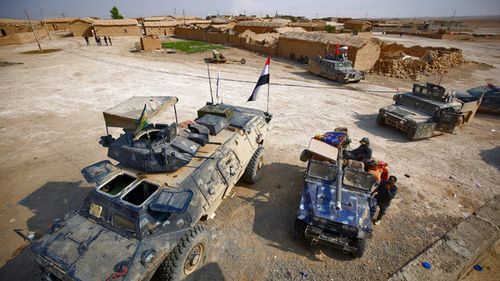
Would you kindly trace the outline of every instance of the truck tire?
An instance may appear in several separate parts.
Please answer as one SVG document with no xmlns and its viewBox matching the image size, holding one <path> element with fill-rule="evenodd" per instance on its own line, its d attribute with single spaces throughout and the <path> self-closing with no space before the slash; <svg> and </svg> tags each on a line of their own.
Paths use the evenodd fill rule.
<svg viewBox="0 0 500 281">
<path fill-rule="evenodd" d="M 246 62 L 246 61 L 243 57 L 240 61 L 241 64 L 245 64 Z"/>
<path fill-rule="evenodd" d="M 382 114 L 378 113 L 380 114 L 377 115 L 376 122 L 379 126 L 383 126 L 385 123 L 385 121 Z"/>
<path fill-rule="evenodd" d="M 246 168 L 244 173 L 242 177 L 244 181 L 248 183 L 253 184 L 257 182 L 261 175 L 261 170 L 264 164 L 264 149 L 261 145 L 255 152 Z"/>
<path fill-rule="evenodd" d="M 205 261 L 207 250 L 208 250 L 209 234 L 208 230 L 203 225 L 197 225 L 188 231 L 160 266 L 158 270 L 160 278 L 165 281 L 183 280 L 201 266 Z"/>
<path fill-rule="evenodd" d="M 298 219 L 295 220 L 294 229 L 294 233 L 293 233 L 295 238 L 301 240 L 305 238 L 305 231 L 306 227 L 304 222 Z"/>
<path fill-rule="evenodd" d="M 357 249 L 351 254 L 355 257 L 358 258 L 362 257 L 367 247 L 367 240 L 363 239 L 360 239 L 356 238 L 353 246 Z"/>
</svg>

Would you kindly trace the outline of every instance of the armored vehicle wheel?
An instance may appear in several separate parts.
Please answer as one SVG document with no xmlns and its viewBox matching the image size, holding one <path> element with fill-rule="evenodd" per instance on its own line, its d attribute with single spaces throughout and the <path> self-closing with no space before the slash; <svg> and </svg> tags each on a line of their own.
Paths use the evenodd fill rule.
<svg viewBox="0 0 500 281">
<path fill-rule="evenodd" d="M 192 273 L 204 263 L 208 248 L 209 234 L 208 230 L 203 225 L 197 225 L 186 233 L 159 268 L 159 274 L 162 280 L 168 281 L 173 280 L 184 280 L 184 278 Z"/>
<path fill-rule="evenodd" d="M 252 184 L 257 182 L 261 175 L 261 170 L 264 164 L 264 149 L 261 145 L 255 152 L 252 157 L 247 167 L 246 168 L 242 178 L 245 182 L 250 183 Z"/>
<path fill-rule="evenodd" d="M 352 254 L 353 256 L 358 258 L 362 257 L 367 247 L 367 240 L 363 239 L 358 239 L 356 238 L 353 245 L 356 249 L 356 251 L 352 252 Z"/>
<path fill-rule="evenodd" d="M 246 61 L 243 57 L 240 61 L 241 64 L 245 64 L 246 62 Z"/>
<path fill-rule="evenodd" d="M 382 114 L 378 113 L 380 114 L 377 115 L 376 122 L 379 126 L 383 126 L 385 122 L 385 121 Z"/>
<path fill-rule="evenodd" d="M 408 138 L 410 141 L 414 141 L 415 139 L 416 129 L 410 128 L 407 133 Z"/>
<path fill-rule="evenodd" d="M 305 237 L 305 231 L 306 227 L 304 222 L 298 219 L 295 220 L 294 231 L 294 237 L 297 239 L 304 239 Z"/>
</svg>

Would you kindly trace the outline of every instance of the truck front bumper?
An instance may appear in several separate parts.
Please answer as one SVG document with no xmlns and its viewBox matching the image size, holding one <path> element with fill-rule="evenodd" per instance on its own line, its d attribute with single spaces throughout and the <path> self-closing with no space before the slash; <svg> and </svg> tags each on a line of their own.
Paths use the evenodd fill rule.
<svg viewBox="0 0 500 281">
<path fill-rule="evenodd" d="M 305 236 L 307 239 L 311 239 L 312 243 L 324 242 L 329 244 L 336 248 L 340 249 L 347 252 L 355 252 L 357 249 L 349 244 L 349 238 L 342 237 L 330 234 L 322 230 L 321 228 L 310 225 L 306 227 Z"/>
<path fill-rule="evenodd" d="M 48 281 L 74 281 L 76 280 L 72 278 L 66 274 L 59 268 L 48 260 L 40 256 L 36 255 L 36 261 L 43 271 L 43 274 L 41 274 L 41 280 Z"/>
</svg>

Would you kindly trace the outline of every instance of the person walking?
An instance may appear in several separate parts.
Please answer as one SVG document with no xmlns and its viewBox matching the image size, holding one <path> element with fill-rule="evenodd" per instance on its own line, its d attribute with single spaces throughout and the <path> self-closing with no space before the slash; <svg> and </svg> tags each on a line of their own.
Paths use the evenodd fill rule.
<svg viewBox="0 0 500 281">
<path fill-rule="evenodd" d="M 86 40 L 86 45 L 89 46 L 90 45 L 88 36 L 84 36 L 85 42 Z"/>
<path fill-rule="evenodd" d="M 106 36 L 104 36 L 104 41 L 106 45 L 107 47 L 108 45 L 108 40 Z"/>
<path fill-rule="evenodd" d="M 109 45 L 112 46 L 112 43 L 111 38 L 112 37 L 108 36 Z"/>
<path fill-rule="evenodd" d="M 397 178 L 391 175 L 387 181 L 382 181 L 378 187 L 371 193 L 373 199 L 370 208 L 371 217 L 373 218 L 377 210 L 377 206 L 379 208 L 379 212 L 377 218 L 373 220 L 374 225 L 379 225 L 383 216 L 384 216 L 388 209 L 392 200 L 397 194 L 397 185 L 396 187 Z"/>
</svg>

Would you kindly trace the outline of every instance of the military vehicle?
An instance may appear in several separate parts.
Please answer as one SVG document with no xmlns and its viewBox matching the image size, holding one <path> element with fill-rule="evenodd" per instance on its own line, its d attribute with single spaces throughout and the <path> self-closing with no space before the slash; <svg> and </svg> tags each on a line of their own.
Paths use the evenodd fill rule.
<svg viewBox="0 0 500 281">
<path fill-rule="evenodd" d="M 430 83 L 424 84 L 414 84 L 411 92 L 397 94 L 393 97 L 395 104 L 380 109 L 376 120 L 378 125 L 387 125 L 398 129 L 406 133 L 410 140 L 417 140 L 432 137 L 435 131 L 452 133 L 463 124 L 469 122 L 474 116 L 481 101 L 464 102 L 457 99 L 454 91 L 446 92 L 444 87 Z"/>
<path fill-rule="evenodd" d="M 221 64 L 229 62 L 240 62 L 241 64 L 245 64 L 246 62 L 247 61 L 243 58 L 242 58 L 239 60 L 230 60 L 220 52 L 214 49 L 212 51 L 212 56 L 211 58 L 207 58 L 206 57 L 205 62 L 210 63 Z"/>
<path fill-rule="evenodd" d="M 346 58 L 335 57 L 327 58 L 323 58 L 319 56 L 315 58 L 308 61 L 308 71 L 316 75 L 322 76 L 329 79 L 336 81 L 340 83 L 359 82 L 360 80 L 365 79 L 365 73 L 354 69 L 351 62 Z"/>
<path fill-rule="evenodd" d="M 375 184 L 375 178 L 370 174 L 364 171 L 364 166 L 362 162 L 345 159 L 346 148 L 348 144 L 348 136 L 346 132 L 335 130 L 333 143 L 328 144 L 324 142 L 313 138 L 310 142 L 308 148 L 302 152 L 300 159 L 308 162 L 304 177 L 304 184 L 298 212 L 295 222 L 295 236 L 300 239 L 305 239 L 312 244 L 320 242 L 326 243 L 356 257 L 361 257 L 367 246 L 367 241 L 372 235 L 372 223 L 370 213 L 371 198 L 370 194 Z"/>
<path fill-rule="evenodd" d="M 230 195 L 233 187 L 240 178 L 250 183 L 258 181 L 264 161 L 264 138 L 268 131 L 271 115 L 259 110 L 224 104 L 208 104 L 198 111 L 198 118 L 190 122 L 178 123 L 175 105 L 179 99 L 169 96 L 157 97 L 134 97 L 104 112 L 105 126 L 123 128 L 123 133 L 116 139 L 108 133 L 99 142 L 108 149 L 108 156 L 119 163 L 115 164 L 106 159 L 83 169 L 82 174 L 88 182 L 95 183 L 96 187 L 88 194 L 81 208 L 66 215 L 64 219 L 54 223 L 48 233 L 33 242 L 31 248 L 47 280 L 149 280 L 156 271 L 162 280 L 181 280 L 199 268 L 203 264 L 211 239 L 206 227 L 198 222 L 212 218 L 221 201 Z M 152 123 L 150 119 L 172 107 L 175 113 L 175 122 Z"/>
</svg>

